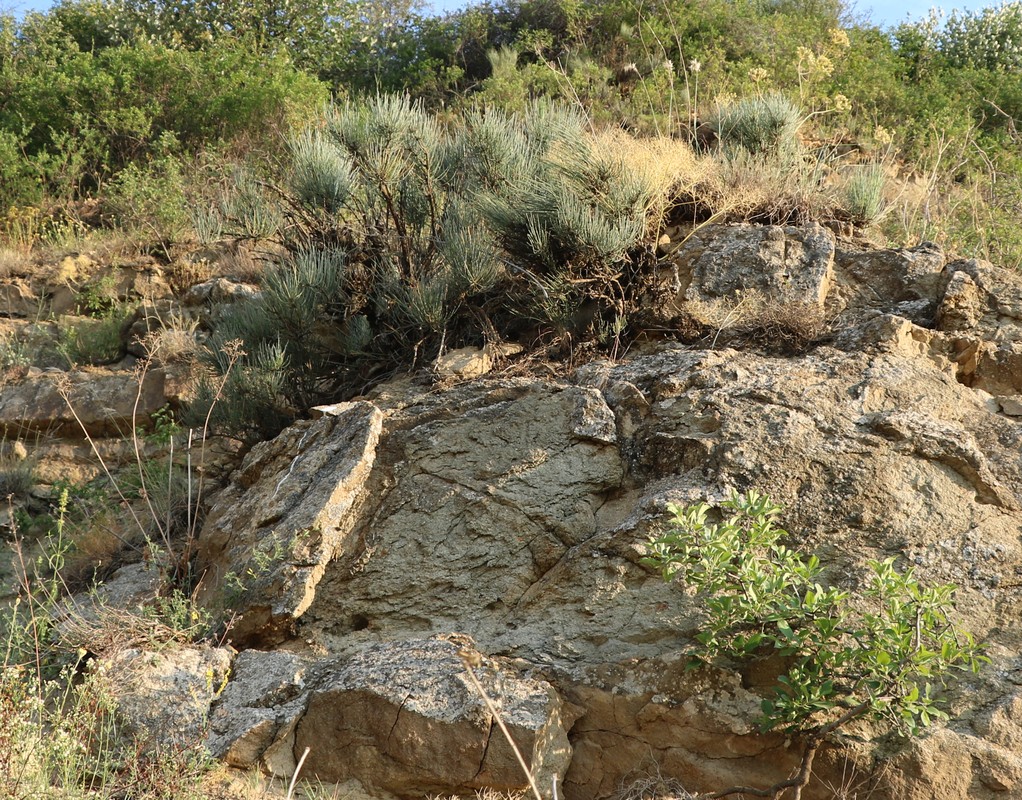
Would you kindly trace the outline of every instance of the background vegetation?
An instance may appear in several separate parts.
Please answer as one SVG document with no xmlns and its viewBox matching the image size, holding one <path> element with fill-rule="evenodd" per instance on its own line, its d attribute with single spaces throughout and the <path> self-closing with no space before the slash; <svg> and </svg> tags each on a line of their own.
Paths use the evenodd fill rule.
<svg viewBox="0 0 1022 800">
<path fill-rule="evenodd" d="M 1022 143 L 1016 122 L 1022 115 L 1022 3 L 882 30 L 852 16 L 839 0 L 519 0 L 479 4 L 437 19 L 409 0 L 214 3 L 206 0 L 62 0 L 46 13 L 0 18 L 0 242 L 8 273 L 40 247 L 84 249 L 85 239 L 112 236 L 167 260 L 248 242 L 271 264 L 260 303 L 245 303 L 219 321 L 217 346 L 237 338 L 245 351 L 214 421 L 216 429 L 251 440 L 272 434 L 309 403 L 356 393 L 395 366 L 430 359 L 446 348 L 504 337 L 572 354 L 582 341 L 613 348 L 636 323 L 635 299 L 650 292 L 657 241 L 667 226 L 739 219 L 780 222 L 814 220 L 867 227 L 896 245 L 928 240 L 1011 267 L 1022 266 L 1022 237 L 1015 222 L 1022 199 Z M 211 358 L 221 377 L 228 361 L 214 346 Z M 211 395 L 195 411 L 203 419 Z"/>
<path fill-rule="evenodd" d="M 1016 2 L 975 14 L 953 14 L 942 28 L 934 18 L 886 32 L 851 16 L 839 0 L 524 0 L 478 4 L 440 19 L 427 16 L 409 0 L 216 3 L 199 0 L 61 0 L 49 13 L 0 18 L 0 207 L 5 213 L 8 239 L 23 233 L 25 208 L 43 208 L 32 233 L 54 235 L 54 221 L 74 220 L 73 231 L 96 224 L 139 225 L 113 208 L 103 217 L 88 213 L 81 201 L 144 190 L 144 182 L 177 184 L 171 198 L 188 220 L 195 195 L 208 195 L 211 160 L 227 170 L 238 161 L 269 161 L 289 129 L 315 116 L 327 99 L 406 92 L 445 119 L 474 107 L 517 111 L 538 96 L 560 99 L 580 109 L 594 125 L 694 138 L 698 127 L 732 99 L 778 91 L 798 105 L 809 121 L 803 139 L 882 158 L 905 179 L 905 207 L 888 221 L 888 234 L 905 239 L 943 235 L 957 248 L 976 250 L 1015 267 L 1022 259 L 1017 235 L 1011 235 L 1010 213 L 1020 199 L 1018 118 L 1022 112 L 1022 5 Z M 169 231 L 178 240 L 189 234 L 178 225 Z"/>
</svg>

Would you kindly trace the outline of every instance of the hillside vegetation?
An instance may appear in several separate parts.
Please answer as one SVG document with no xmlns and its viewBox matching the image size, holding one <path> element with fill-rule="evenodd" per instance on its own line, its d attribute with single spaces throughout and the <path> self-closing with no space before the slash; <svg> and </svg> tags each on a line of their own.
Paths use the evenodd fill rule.
<svg viewBox="0 0 1022 800">
<path fill-rule="evenodd" d="M 697 131 L 737 101 L 778 91 L 798 107 L 812 156 L 834 167 L 881 162 L 898 182 L 883 232 L 895 239 L 946 238 L 951 245 L 1016 267 L 1022 259 L 1017 235 L 1010 231 L 1010 213 L 1020 200 L 1018 123 L 1022 101 L 1022 6 L 1016 2 L 976 14 L 954 14 L 942 29 L 931 19 L 885 31 L 853 18 L 838 0 L 662 0 L 658 2 L 557 0 L 480 4 L 442 18 L 428 17 L 408 1 L 325 4 L 308 2 L 221 4 L 176 0 L 64 0 L 47 13 L 0 21 L 0 204 L 7 247 L 26 249 L 43 242 L 72 248 L 95 228 L 125 228 L 144 246 L 211 236 L 201 210 L 222 201 L 221 189 L 241 164 L 272 174 L 287 134 L 320 117 L 323 104 L 396 91 L 419 99 L 443 126 L 476 109 L 518 112 L 539 96 L 574 106 L 594 131 L 612 127 L 706 144 Z"/>
<path fill-rule="evenodd" d="M 1022 197 L 1022 153 L 1016 121 L 1022 114 L 1022 4 L 909 24 L 886 32 L 853 17 L 839 2 L 701 0 L 651 3 L 547 0 L 476 5 L 438 19 L 407 2 L 344 3 L 270 2 L 235 4 L 125 0 L 64 0 L 47 13 L 0 21 L 0 264 L 7 275 L 31 274 L 34 261 L 73 251 L 147 252 L 196 275 L 223 250 L 244 243 L 255 256 L 244 277 L 265 277 L 265 296 L 223 320 L 215 345 L 239 338 L 247 354 L 213 423 L 220 429 L 251 441 L 273 433 L 311 403 L 351 395 L 394 367 L 434 356 L 444 349 L 506 336 L 560 355 L 588 342 L 611 348 L 642 327 L 634 300 L 650 291 L 663 233 L 719 221 L 822 222 L 904 245 L 927 240 L 1013 268 L 1022 264 L 1022 239 L 1014 220 Z M 212 348 L 220 375 L 230 369 L 221 351 Z"/>
<path fill-rule="evenodd" d="M 237 604 L 251 601 L 302 541 L 260 534 L 249 565 L 223 575 L 224 602 L 210 610 L 195 601 L 203 574 L 196 554 L 209 505 L 246 452 L 324 404 L 359 398 L 397 374 L 433 365 L 441 387 L 443 356 L 464 347 L 509 370 L 560 374 L 600 354 L 615 359 L 640 337 L 751 344 L 768 356 L 799 354 L 830 336 L 825 301 L 832 274 L 787 287 L 816 297 L 769 298 L 752 290 L 685 298 L 676 257 L 719 223 L 755 223 L 727 229 L 757 243 L 765 225 L 800 225 L 791 241 L 848 247 L 928 245 L 891 258 L 931 262 L 978 256 L 1017 272 L 1022 266 L 1022 2 L 881 30 L 835 0 L 511 0 L 435 17 L 411 0 L 246 0 L 63 0 L 44 13 L 0 17 L 0 279 L 7 304 L 0 340 L 0 388 L 53 389 L 59 412 L 0 441 L 0 472 L 10 504 L 3 533 L 17 559 L 0 633 L 7 644 L 0 674 L 0 796 L 213 797 L 202 748 L 120 754 L 114 699 L 94 687 L 84 665 L 110 649 L 229 641 Z M 954 587 L 939 583 L 928 620 L 911 605 L 897 605 L 898 641 L 935 672 L 984 660 L 942 615 Z M 140 561 L 160 574 L 142 614 L 78 619 L 62 600 Z M 38 449 L 63 436 L 101 462 L 70 476 L 46 474 L 23 441 L 35 436 Z M 983 321 L 978 298 L 933 339 L 953 364 L 979 366 L 959 334 Z M 880 712 L 926 723 L 932 711 L 929 685 L 902 707 L 887 705 L 890 680 L 864 673 Z M 802 717 L 839 708 L 822 674 L 804 673 Z M 903 311 L 901 295 L 864 267 L 855 289 L 878 299 L 877 315 Z M 880 586 L 922 596 L 924 590 L 879 559 Z M 876 620 L 835 629 L 868 661 L 877 659 L 863 644 Z M 77 398 L 102 410 L 79 415 L 71 389 L 95 379 L 115 388 Z M 229 676 L 210 667 L 199 694 L 220 697 Z M 805 780 L 827 725 L 816 725 L 802 776 Z M 963 295 L 980 290 L 962 267 L 954 285 Z M 591 494 L 630 490 L 616 473 Z M 791 629 L 778 624 L 777 650 L 789 648 Z M 987 391 L 1014 405 L 1017 386 Z M 816 573 L 782 549 L 789 570 Z M 920 648 L 921 635 L 936 631 L 934 653 Z M 900 437 L 901 417 L 876 428 Z M 666 541 L 690 558 L 690 541 Z M 752 654 L 764 638 L 738 641 Z"/>
</svg>

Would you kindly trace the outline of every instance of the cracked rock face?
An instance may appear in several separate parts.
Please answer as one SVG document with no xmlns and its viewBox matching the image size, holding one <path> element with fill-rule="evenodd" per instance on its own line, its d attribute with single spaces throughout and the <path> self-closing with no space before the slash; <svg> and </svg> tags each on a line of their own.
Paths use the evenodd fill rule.
<svg viewBox="0 0 1022 800">
<path fill-rule="evenodd" d="M 285 639 L 293 622 L 307 610 L 328 564 L 340 551 L 373 464 L 382 418 L 378 409 L 367 403 L 350 403 L 335 407 L 318 420 L 293 427 L 274 440 L 256 446 L 210 512 L 200 536 L 197 557 L 198 573 L 203 575 L 196 597 L 206 605 L 237 614 L 233 635 L 239 644 L 258 633 L 262 642 Z"/>
<path fill-rule="evenodd" d="M 251 651 L 239 653 L 232 667 L 232 680 L 217 699 L 210 715 L 206 746 L 211 754 L 232 766 L 243 769 L 258 767 L 275 776 L 290 777 L 296 769 L 294 755 L 294 729 L 306 706 L 308 695 L 305 679 L 308 666 L 305 660 L 288 653 Z"/>
<path fill-rule="evenodd" d="M 895 556 L 927 582 L 955 582 L 961 621 L 990 646 L 991 666 L 959 683 L 947 696 L 953 722 L 916 742 L 850 743 L 822 751 L 805 800 L 831 798 L 851 769 L 873 800 L 990 800 L 1022 794 L 1018 686 L 1022 685 L 1022 421 L 1022 281 L 981 262 L 952 262 L 932 246 L 870 253 L 836 252 L 826 231 L 737 227 L 700 233 L 732 238 L 689 251 L 697 284 L 721 296 L 748 286 L 756 269 L 813 263 L 812 282 L 758 287 L 778 303 L 819 301 L 835 319 L 829 342 L 792 358 L 669 343 L 623 362 L 597 362 L 579 369 L 571 380 L 487 379 L 434 391 L 394 384 L 255 448 L 207 520 L 202 536 L 203 601 L 243 610 L 240 644 L 301 652 L 310 672 L 285 700 L 261 689 L 240 705 L 259 710 L 243 739 L 245 763 L 268 763 L 260 748 L 297 755 L 310 746 L 309 767 L 324 780 L 358 780 L 400 796 L 525 786 L 466 676 L 457 650 L 474 647 L 504 678 L 485 685 L 547 777 L 558 774 L 566 800 L 610 797 L 630 782 L 658 772 L 697 792 L 735 784 L 766 785 L 788 775 L 798 760 L 797 745 L 756 731 L 759 699 L 770 687 L 770 664 L 738 671 L 686 671 L 684 653 L 702 624 L 701 601 L 640 565 L 645 540 L 664 522 L 667 504 L 725 500 L 733 490 L 761 489 L 786 507 L 782 521 L 794 547 L 819 554 L 831 583 L 854 590 L 873 559 Z M 228 574 L 261 576 L 241 601 L 228 597 Z M 728 273 L 726 261 L 747 250 L 755 254 Z"/>
<path fill-rule="evenodd" d="M 404 796 L 471 791 L 476 788 L 511 789 L 522 785 L 522 769 L 480 691 L 499 704 L 501 718 L 538 782 L 546 787 L 554 774 L 563 775 L 572 752 L 565 732 L 573 720 L 569 706 L 561 701 L 548 683 L 524 677 L 479 656 L 468 637 L 437 637 L 373 645 L 324 674 L 308 700 L 308 707 L 297 728 L 296 749 L 310 748 L 305 768 L 320 780 L 337 783 L 355 779 L 365 786 Z M 478 665 L 471 668 L 479 687 L 469 678 L 465 654 Z"/>
</svg>

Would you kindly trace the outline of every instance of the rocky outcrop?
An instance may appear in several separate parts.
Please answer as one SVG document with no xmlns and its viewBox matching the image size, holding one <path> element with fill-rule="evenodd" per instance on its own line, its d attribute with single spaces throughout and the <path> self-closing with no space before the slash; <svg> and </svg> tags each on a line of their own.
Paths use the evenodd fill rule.
<svg viewBox="0 0 1022 800">
<path fill-rule="evenodd" d="M 294 427 L 276 439 L 255 446 L 230 485 L 211 510 L 200 541 L 197 562 L 202 579 L 196 596 L 220 610 L 229 609 L 235 614 L 234 636 L 239 643 L 257 634 L 264 643 L 286 637 L 294 621 L 306 611 L 328 564 L 340 553 L 374 461 L 382 413 L 369 403 L 352 403 L 334 407 L 317 420 Z"/>
<path fill-rule="evenodd" d="M 621 362 L 601 361 L 582 366 L 569 379 L 491 378 L 441 388 L 407 381 L 382 387 L 366 398 L 327 409 L 253 449 L 212 507 L 198 541 L 199 600 L 212 609 L 239 612 L 233 642 L 245 649 L 210 719 L 210 748 L 230 763 L 288 775 L 307 746 L 306 774 L 401 796 L 523 787 L 523 779 L 466 669 L 470 663 L 546 787 L 556 775 L 567 800 L 609 797 L 651 772 L 697 791 L 773 783 L 798 764 L 798 741 L 757 732 L 759 702 L 771 679 L 768 663 L 737 670 L 688 670 L 684 653 L 703 620 L 699 599 L 640 564 L 647 538 L 662 525 L 668 503 L 723 500 L 734 490 L 760 489 L 782 504 L 792 546 L 819 553 L 832 583 L 854 591 L 872 559 L 894 556 L 927 581 L 957 583 L 959 612 L 975 635 L 990 642 L 991 666 L 962 680 L 948 696 L 953 722 L 909 744 L 896 739 L 844 744 L 821 752 L 806 800 L 829 798 L 851 768 L 876 800 L 990 800 L 1022 793 L 1018 687 L 1022 682 L 1022 461 L 1022 280 L 981 262 L 950 262 L 930 244 L 907 250 L 858 252 L 823 229 L 743 225 L 704 229 L 675 253 L 675 285 L 657 315 L 668 320 L 688 303 L 729 302 L 748 290 L 778 308 L 827 315 L 830 329 L 797 355 L 781 358 L 764 349 L 718 349 L 716 339 L 652 344 Z"/>
<path fill-rule="evenodd" d="M 9 436 L 24 436 L 26 431 L 70 438 L 84 438 L 86 432 L 91 436 L 121 436 L 135 426 L 148 425 L 152 414 L 166 405 L 165 376 L 162 370 L 149 370 L 141 382 L 131 372 L 104 370 L 68 373 L 61 370 L 52 370 L 39 375 L 27 377 L 19 382 L 6 385 L 0 396 L 0 429 Z"/>
<path fill-rule="evenodd" d="M 239 653 L 232 666 L 232 680 L 218 699 L 210 717 L 207 747 L 212 755 L 237 768 L 262 768 L 271 775 L 289 777 L 295 772 L 294 735 L 297 722 L 306 709 L 308 698 L 305 679 L 309 663 L 291 653 L 251 651 Z"/>
<path fill-rule="evenodd" d="M 161 648 L 131 647 L 115 651 L 98 663 L 97 670 L 108 694 L 116 704 L 118 716 L 122 722 L 118 732 L 125 739 L 138 741 L 144 746 L 167 752 L 195 747 L 203 738 L 211 702 L 226 684 L 231 662 L 231 654 L 226 648 L 192 647 Z"/>
<path fill-rule="evenodd" d="M 356 778 L 362 785 L 407 797 L 442 792 L 464 793 L 476 788 L 507 789 L 520 787 L 524 780 L 522 769 L 481 693 L 498 704 L 501 717 L 537 782 L 547 787 L 555 775 L 563 775 L 572 755 L 566 732 L 576 715 L 547 682 L 523 677 L 514 670 L 480 658 L 468 637 L 444 637 L 370 645 L 328 673 L 309 697 L 308 708 L 297 727 L 296 750 L 310 749 L 306 767 L 320 779 L 336 783 Z M 471 668 L 479 687 L 467 676 Z"/>
</svg>

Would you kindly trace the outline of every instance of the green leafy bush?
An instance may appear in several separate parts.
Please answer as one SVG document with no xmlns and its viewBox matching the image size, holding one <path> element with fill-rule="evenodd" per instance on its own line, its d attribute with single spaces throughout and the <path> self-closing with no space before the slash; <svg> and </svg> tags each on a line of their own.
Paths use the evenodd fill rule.
<svg viewBox="0 0 1022 800">
<path fill-rule="evenodd" d="M 41 187 L 63 200 L 101 189 L 107 179 L 129 164 L 204 150 L 225 142 L 242 143 L 248 148 L 271 144 L 289 122 L 306 118 L 327 99 L 325 85 L 296 69 L 285 51 L 267 55 L 228 37 L 197 50 L 179 49 L 141 39 L 100 47 L 78 42 L 57 13 L 51 15 L 29 14 L 20 25 L 5 17 L 0 24 L 0 74 L 0 151 L 20 154 L 20 158 L 0 170 L 0 207 L 34 200 Z M 98 7 L 81 4 L 82 12 L 99 13 Z"/>
<path fill-rule="evenodd" d="M 925 38 L 928 45 L 935 48 L 955 66 L 969 66 L 1008 71 L 1022 67 L 1022 2 L 1015 0 L 976 10 L 953 10 L 943 23 L 935 10 L 930 12 L 930 16 L 914 26 Z"/>
<path fill-rule="evenodd" d="M 781 509 L 760 493 L 750 492 L 720 504 L 723 520 L 712 523 L 709 505 L 671 506 L 672 522 L 668 531 L 650 542 L 646 563 L 659 569 L 667 581 L 677 576 L 699 593 L 707 614 L 693 654 L 702 661 L 743 661 L 779 655 L 783 666 L 773 695 L 762 700 L 762 727 L 767 730 L 777 727 L 804 735 L 806 743 L 799 785 L 806 785 L 818 745 L 836 729 L 859 717 L 870 717 L 915 733 L 935 720 L 948 718 L 938 703 L 939 690 L 956 670 L 977 670 L 986 659 L 971 635 L 951 622 L 955 586 L 924 584 L 911 569 L 897 571 L 894 557 L 871 563 L 858 592 L 824 584 L 820 559 L 795 552 L 782 542 L 788 534 L 775 524 Z"/>
<path fill-rule="evenodd" d="M 123 312 L 97 319 L 80 318 L 69 322 L 66 317 L 58 323 L 57 350 L 71 367 L 82 365 L 101 365 L 113 363 L 123 358 L 126 352 L 126 344 L 122 335 L 122 330 L 128 314 Z"/>
<path fill-rule="evenodd" d="M 165 244 L 181 240 L 192 224 L 185 193 L 186 187 L 179 160 L 170 155 L 164 155 L 144 164 L 131 163 L 119 172 L 106 188 L 104 207 L 114 222 L 122 229 L 138 237 L 144 242 Z"/>
</svg>

